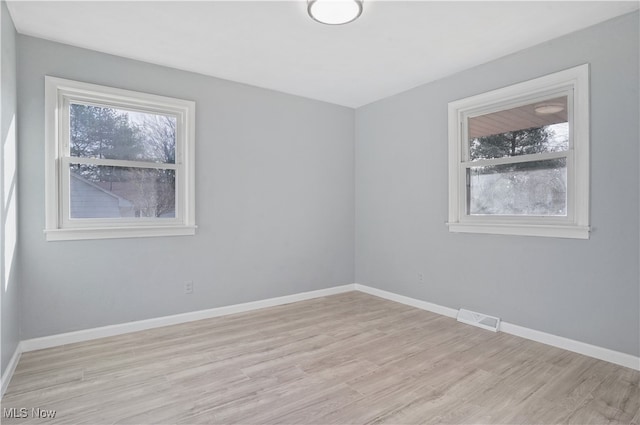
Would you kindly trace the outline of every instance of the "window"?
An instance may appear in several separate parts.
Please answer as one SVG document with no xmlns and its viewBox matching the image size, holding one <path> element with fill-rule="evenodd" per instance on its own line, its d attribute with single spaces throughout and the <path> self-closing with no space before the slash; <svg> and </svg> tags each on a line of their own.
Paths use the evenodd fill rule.
<svg viewBox="0 0 640 425">
<path fill-rule="evenodd" d="M 587 239 L 589 234 L 589 122 L 588 65 L 584 65 L 518 84 L 449 103 L 449 231 L 462 232 L 576 238 Z"/>
<path fill-rule="evenodd" d="M 194 195 L 194 132 L 195 102 L 187 101 L 50 77 L 46 77 L 46 227 L 45 232 L 47 240 L 93 239 L 128 237 L 189 235 L 195 234 Z"/>
</svg>

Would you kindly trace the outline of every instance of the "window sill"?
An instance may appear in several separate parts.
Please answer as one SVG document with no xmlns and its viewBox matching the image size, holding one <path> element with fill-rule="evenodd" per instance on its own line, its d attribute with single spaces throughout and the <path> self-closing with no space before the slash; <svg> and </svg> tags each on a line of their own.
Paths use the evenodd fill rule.
<svg viewBox="0 0 640 425">
<path fill-rule="evenodd" d="M 134 228 L 128 227 L 96 228 L 49 229 L 44 230 L 47 241 L 85 240 L 100 239 L 130 238 L 147 237 L 180 236 L 195 235 L 196 225 L 190 226 L 160 226 L 138 227 Z"/>
<path fill-rule="evenodd" d="M 535 224 L 514 224 L 460 223 L 447 223 L 450 232 L 461 233 L 470 233 L 491 234 L 508 235 L 529 236 L 550 237 L 580 239 L 589 239 L 590 230 L 589 226 L 569 225 Z"/>
</svg>

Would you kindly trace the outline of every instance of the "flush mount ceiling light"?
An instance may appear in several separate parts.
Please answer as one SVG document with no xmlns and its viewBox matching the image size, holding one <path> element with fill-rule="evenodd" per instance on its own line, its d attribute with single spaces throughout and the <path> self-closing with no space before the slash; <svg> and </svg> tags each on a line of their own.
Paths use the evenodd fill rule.
<svg viewBox="0 0 640 425">
<path fill-rule="evenodd" d="M 543 103 L 535 106 L 534 109 L 537 114 L 546 115 L 550 114 L 554 114 L 562 111 L 565 109 L 564 105 L 560 103 Z"/>
<path fill-rule="evenodd" d="M 308 12 L 311 18 L 321 23 L 331 25 L 339 25 L 351 22 L 358 18 L 362 12 L 363 8 L 362 6 L 363 0 L 308 0 Z"/>
</svg>

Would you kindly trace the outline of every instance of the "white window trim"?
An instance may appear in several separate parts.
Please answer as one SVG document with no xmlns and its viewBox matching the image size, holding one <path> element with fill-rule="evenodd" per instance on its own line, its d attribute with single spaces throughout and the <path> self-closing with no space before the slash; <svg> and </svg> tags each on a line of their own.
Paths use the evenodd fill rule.
<svg viewBox="0 0 640 425">
<path fill-rule="evenodd" d="M 449 103 L 448 109 L 449 157 L 449 231 L 456 232 L 589 239 L 589 65 L 585 64 L 570 69 Z M 471 115 L 483 114 L 503 109 L 507 106 L 527 103 L 536 98 L 563 91 L 571 91 L 573 100 L 568 112 L 572 114 L 570 134 L 570 146 L 567 155 L 567 217 L 471 216 L 466 213 L 466 181 L 464 175 L 466 119 Z M 512 157 L 508 162 L 514 162 Z"/>
<path fill-rule="evenodd" d="M 195 172 L 194 168 L 195 156 L 195 102 L 103 86 L 53 77 L 45 76 L 45 198 L 46 218 L 45 237 L 49 241 L 191 235 L 195 234 Z M 171 168 L 176 170 L 176 218 L 159 220 L 93 219 L 69 220 L 65 200 L 69 193 L 62 190 L 63 184 L 69 183 L 63 172 L 64 166 L 70 162 L 64 140 L 68 140 L 67 127 L 60 124 L 63 120 L 68 118 L 69 101 L 79 101 L 85 103 L 93 103 L 149 112 L 168 113 L 177 117 L 178 123 L 176 135 L 176 164 L 138 164 L 142 165 L 152 165 L 148 168 Z M 83 158 L 82 162 L 90 163 L 97 162 L 112 165 L 130 166 L 134 161 L 103 160 Z"/>
</svg>

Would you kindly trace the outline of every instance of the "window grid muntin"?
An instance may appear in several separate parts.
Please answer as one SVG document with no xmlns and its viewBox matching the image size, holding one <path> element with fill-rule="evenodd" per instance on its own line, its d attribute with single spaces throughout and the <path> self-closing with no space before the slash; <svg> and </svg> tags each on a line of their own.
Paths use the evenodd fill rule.
<svg viewBox="0 0 640 425">
<path fill-rule="evenodd" d="M 533 222 L 543 222 L 566 224 L 574 222 L 574 213 L 575 209 L 574 200 L 575 195 L 573 190 L 574 178 L 574 157 L 573 153 L 574 145 L 574 113 L 573 109 L 574 97 L 574 85 L 564 85 L 549 90 L 539 91 L 502 102 L 493 103 L 464 111 L 460 115 L 461 146 L 459 168 L 458 209 L 464 214 L 460 214 L 459 220 L 466 223 L 505 222 L 527 224 Z M 558 158 L 566 158 L 567 174 L 567 216 L 521 215 L 471 215 L 469 205 L 470 194 L 467 179 L 467 170 L 473 166 L 505 164 L 539 161 L 547 158 L 547 155 Z M 481 116 L 548 100 L 561 96 L 567 96 L 567 119 L 569 128 L 568 149 L 564 151 L 522 155 L 511 157 L 478 160 L 472 161 L 470 157 L 469 119 Z"/>
<path fill-rule="evenodd" d="M 182 122 L 182 115 L 170 115 L 176 117 L 176 164 L 164 163 L 145 162 L 143 166 L 140 161 L 122 160 L 82 157 L 72 157 L 70 153 L 70 137 L 71 121 L 70 108 L 71 104 L 87 104 L 107 108 L 119 108 L 115 103 L 111 105 L 105 101 L 99 102 L 86 102 L 80 103 L 72 100 L 72 97 L 62 94 L 62 119 L 65 124 L 59 129 L 60 133 L 59 142 L 63 145 L 59 147 L 59 152 L 63 153 L 58 160 L 59 188 L 59 226 L 63 228 L 81 228 L 93 224 L 99 227 L 114 226 L 128 227 L 147 226 L 162 226 L 183 224 L 182 187 L 183 162 L 178 159 L 182 148 L 181 138 L 182 132 L 180 127 Z M 146 218 L 137 217 L 133 219 L 123 217 L 118 219 L 108 218 L 71 218 L 70 166 L 72 164 L 90 164 L 121 167 L 127 167 L 149 169 L 175 169 L 175 217 L 162 219 L 150 217 Z M 146 112 L 145 110 L 138 108 L 139 112 Z M 126 103 L 117 101 L 118 105 Z"/>
</svg>

